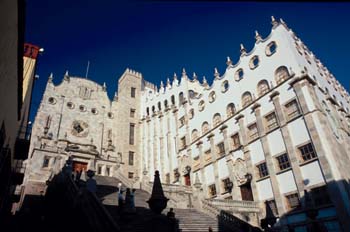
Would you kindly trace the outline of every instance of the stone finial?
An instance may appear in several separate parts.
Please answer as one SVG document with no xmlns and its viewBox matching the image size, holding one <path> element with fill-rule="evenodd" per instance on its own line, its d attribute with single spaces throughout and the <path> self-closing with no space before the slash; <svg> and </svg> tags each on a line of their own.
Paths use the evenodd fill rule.
<svg viewBox="0 0 350 232">
<path fill-rule="evenodd" d="M 165 88 L 164 87 L 163 81 L 161 81 L 160 86 L 161 89 Z"/>
<path fill-rule="evenodd" d="M 67 69 L 64 75 L 64 80 L 70 81 L 69 80 L 69 74 Z"/>
<path fill-rule="evenodd" d="M 286 27 L 288 29 L 289 29 L 287 25 L 283 19 L 281 17 L 280 19 L 280 23 Z"/>
<path fill-rule="evenodd" d="M 240 47 L 241 56 L 242 56 L 246 54 L 246 50 L 241 42 Z"/>
<path fill-rule="evenodd" d="M 195 72 L 193 72 L 193 80 L 197 80 L 197 76 Z"/>
<path fill-rule="evenodd" d="M 260 42 L 262 39 L 262 38 L 258 32 L 259 31 L 255 30 L 255 35 L 256 43 Z"/>
<path fill-rule="evenodd" d="M 216 67 L 214 69 L 214 75 L 215 79 L 219 78 L 219 74 L 220 75 Z"/>
<path fill-rule="evenodd" d="M 292 67 L 289 67 L 289 75 L 291 76 L 295 75 L 294 70 L 293 72 Z"/>
<path fill-rule="evenodd" d="M 174 74 L 173 79 L 176 80 L 177 80 L 177 75 L 174 71 Z"/>
<path fill-rule="evenodd" d="M 104 91 L 106 91 L 106 83 L 104 81 L 102 89 Z"/>
<path fill-rule="evenodd" d="M 184 67 L 182 70 L 182 76 L 186 76 L 186 72 Z"/>
<path fill-rule="evenodd" d="M 271 23 L 273 26 L 273 28 L 277 26 L 278 24 L 278 23 L 274 17 L 275 16 L 271 16 Z"/>
<path fill-rule="evenodd" d="M 53 77 L 53 73 L 51 72 L 48 78 L 48 82 L 52 83 Z"/>
<path fill-rule="evenodd" d="M 118 97 L 117 92 L 115 92 L 113 100 L 116 101 L 118 100 Z"/>
<path fill-rule="evenodd" d="M 208 86 L 208 84 L 205 76 L 203 76 L 203 80 L 202 83 L 203 81 L 202 85 L 206 87 Z"/>
<path fill-rule="evenodd" d="M 170 87 L 171 83 L 170 85 L 170 80 L 171 79 L 167 78 L 167 87 Z"/>
<path fill-rule="evenodd" d="M 227 61 L 226 62 L 227 66 L 232 66 L 232 62 L 229 56 L 227 56 Z"/>
</svg>

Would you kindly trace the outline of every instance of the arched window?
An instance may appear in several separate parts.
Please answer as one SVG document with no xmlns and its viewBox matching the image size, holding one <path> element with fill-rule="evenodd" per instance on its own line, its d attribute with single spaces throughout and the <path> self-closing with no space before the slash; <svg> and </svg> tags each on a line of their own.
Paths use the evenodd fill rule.
<svg viewBox="0 0 350 232">
<path fill-rule="evenodd" d="M 190 98 L 192 99 L 195 98 L 196 94 L 193 90 L 190 90 L 188 91 L 189 97 Z"/>
<path fill-rule="evenodd" d="M 244 107 L 248 105 L 252 102 L 252 97 L 251 93 L 247 91 L 248 92 L 245 92 L 242 96 L 242 107 Z"/>
<path fill-rule="evenodd" d="M 210 128 L 209 129 L 209 125 L 208 122 L 205 122 L 203 123 L 201 129 L 202 127 L 202 134 L 204 134 L 208 132 Z"/>
<path fill-rule="evenodd" d="M 161 111 L 161 102 L 158 102 L 158 110 Z"/>
<path fill-rule="evenodd" d="M 216 113 L 213 117 L 213 126 L 216 126 L 221 123 L 221 115 L 218 113 Z"/>
<path fill-rule="evenodd" d="M 155 106 L 152 106 L 152 112 L 155 113 Z"/>
<path fill-rule="evenodd" d="M 180 92 L 179 97 L 179 105 L 185 104 L 184 103 L 184 96 L 183 92 Z"/>
<path fill-rule="evenodd" d="M 231 103 L 227 105 L 226 114 L 227 112 L 227 117 L 230 117 L 235 114 L 235 107 L 234 103 Z"/>
<path fill-rule="evenodd" d="M 283 66 L 280 66 L 280 67 L 276 69 L 275 74 L 275 79 L 277 84 L 279 84 L 283 82 L 285 80 L 289 78 L 289 73 L 287 67 Z"/>
<path fill-rule="evenodd" d="M 175 105 L 175 96 L 173 94 L 171 97 L 171 104 L 174 105 Z"/>
<path fill-rule="evenodd" d="M 147 116 L 149 116 L 149 107 L 147 107 L 146 110 Z"/>
<path fill-rule="evenodd" d="M 257 89 L 258 87 L 258 95 L 261 96 L 269 91 L 270 87 L 269 89 L 269 85 L 267 81 L 268 80 L 261 80 L 258 84 Z"/>
<path fill-rule="evenodd" d="M 254 69 L 259 65 L 259 61 L 260 61 L 258 56 L 253 56 L 250 61 L 249 64 L 250 69 Z"/>
<path fill-rule="evenodd" d="M 195 128 L 194 131 L 193 129 L 191 135 L 192 141 L 195 141 L 198 137 L 198 132 Z"/>
<path fill-rule="evenodd" d="M 168 101 L 166 100 L 165 99 L 164 104 L 165 109 L 169 108 L 168 107 Z"/>
</svg>

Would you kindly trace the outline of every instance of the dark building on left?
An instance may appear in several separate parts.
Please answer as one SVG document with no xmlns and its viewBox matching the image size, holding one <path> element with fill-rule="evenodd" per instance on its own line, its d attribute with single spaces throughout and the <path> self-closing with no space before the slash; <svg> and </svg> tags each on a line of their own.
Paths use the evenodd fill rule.
<svg viewBox="0 0 350 232">
<path fill-rule="evenodd" d="M 19 191 L 16 186 L 21 184 L 23 180 L 23 161 L 27 158 L 29 143 L 30 131 L 28 127 L 28 120 L 30 108 L 32 91 L 35 78 L 35 70 L 37 57 L 41 49 L 37 46 L 30 44 L 24 43 L 25 7 L 25 0 L 2 0 L 0 3 L 0 66 L 0 221 L 10 214 L 13 203 L 19 200 L 15 193 Z"/>
</svg>

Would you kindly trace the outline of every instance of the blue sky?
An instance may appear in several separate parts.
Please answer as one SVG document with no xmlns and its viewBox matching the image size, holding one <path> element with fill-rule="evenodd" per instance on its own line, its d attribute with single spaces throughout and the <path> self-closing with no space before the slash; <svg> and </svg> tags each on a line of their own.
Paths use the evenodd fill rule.
<svg viewBox="0 0 350 232">
<path fill-rule="evenodd" d="M 201 78 L 204 74 L 211 84 L 213 77 L 214 67 L 217 67 L 220 73 L 224 73 L 226 57 L 230 56 L 234 63 L 239 59 L 239 46 L 242 42 L 248 51 L 254 46 L 254 31 L 258 30 L 264 39 L 271 31 L 270 16 L 274 15 L 276 19 L 282 18 L 344 86 L 349 90 L 350 81 L 347 69 L 350 65 L 349 25 L 350 19 L 350 3 L 306 3 L 210 2 L 158 1 L 68 0 L 52 1 L 26 0 L 26 22 L 25 41 L 42 47 L 46 50 L 38 59 L 37 74 L 41 77 L 35 82 L 31 117 L 32 121 L 39 105 L 49 74 L 53 71 L 55 84 L 60 83 L 66 70 L 73 76 L 85 76 L 87 62 L 90 61 L 90 68 L 88 78 L 101 84 L 106 81 L 108 94 L 112 98 L 117 87 L 117 80 L 127 67 L 131 68 L 142 73 L 145 79 L 159 85 L 161 80 L 166 81 L 167 76 L 172 78 L 174 71 L 180 76 L 183 66 L 191 77 L 193 71 Z"/>
</svg>

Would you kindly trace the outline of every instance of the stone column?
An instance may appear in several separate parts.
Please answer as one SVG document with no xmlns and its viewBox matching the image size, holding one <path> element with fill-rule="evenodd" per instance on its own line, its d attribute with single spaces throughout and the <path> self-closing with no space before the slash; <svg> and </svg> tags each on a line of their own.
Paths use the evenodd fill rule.
<svg viewBox="0 0 350 232">
<path fill-rule="evenodd" d="M 244 158 L 246 165 L 248 173 L 250 173 L 254 179 L 254 168 L 256 168 L 253 166 L 250 154 L 247 143 L 247 137 L 246 128 L 244 124 L 244 115 L 240 114 L 235 118 L 237 122 L 238 120 L 240 131 L 240 139 L 242 143 L 242 149 L 244 153 Z M 251 181 L 251 186 L 254 200 L 259 199 L 258 196 L 256 184 L 254 180 Z"/>
<path fill-rule="evenodd" d="M 297 157 L 297 153 L 293 144 L 292 141 L 287 125 L 287 121 L 284 110 L 283 109 L 280 103 L 279 94 L 278 92 L 273 92 L 270 96 L 271 100 L 272 100 L 274 105 L 277 118 L 279 122 L 281 132 L 285 145 L 286 151 L 289 157 L 292 169 L 300 199 L 304 196 L 304 185 L 302 176 L 301 171 L 299 166 L 299 162 Z"/>
<path fill-rule="evenodd" d="M 170 119 L 171 115 L 169 111 L 169 110 L 166 109 L 167 113 L 167 148 L 167 153 L 169 161 L 169 169 L 170 183 L 173 183 L 174 179 L 173 167 L 172 158 L 174 154 L 173 155 L 172 142 L 171 126 Z"/>
<path fill-rule="evenodd" d="M 153 141 L 153 155 L 154 171 L 159 170 L 159 166 L 158 153 L 158 141 L 157 124 L 157 119 L 155 115 L 154 114 L 153 121 L 154 128 Z"/>
<path fill-rule="evenodd" d="M 151 122 L 150 118 L 147 116 L 149 118 L 145 119 L 147 120 L 147 132 L 148 136 L 146 137 L 148 137 L 147 142 L 147 168 L 149 169 L 147 169 L 149 176 L 150 178 L 152 174 L 153 175 L 154 174 L 150 172 L 152 163 L 151 146 L 152 141 L 151 138 L 151 132 L 150 134 L 151 125 L 150 127 Z"/>
<path fill-rule="evenodd" d="M 164 144 L 163 127 L 163 116 L 160 112 L 159 119 L 159 125 L 160 135 L 159 139 L 160 149 L 160 168 L 161 178 L 164 182 L 165 180 L 165 174 L 164 154 Z"/>
<path fill-rule="evenodd" d="M 211 146 L 211 159 L 214 171 L 215 185 L 218 198 L 219 197 L 221 197 L 221 192 L 219 176 L 218 169 L 217 154 L 215 145 L 214 140 L 214 134 L 212 133 L 210 133 L 207 137 L 210 142 Z"/>
<path fill-rule="evenodd" d="M 196 144 L 199 150 L 200 164 L 201 179 L 203 191 L 203 195 L 202 197 L 206 198 L 208 195 L 208 188 L 207 184 L 205 180 L 206 180 L 205 169 L 204 171 L 205 165 L 205 159 L 203 149 L 203 143 L 201 140 L 196 143 L 198 144 Z"/>
<path fill-rule="evenodd" d="M 229 172 L 229 177 L 233 185 L 232 189 L 231 194 L 233 200 L 240 200 L 240 190 L 238 186 L 237 187 L 237 182 L 235 177 L 234 174 L 233 165 L 234 163 L 232 155 L 229 151 L 230 151 L 230 144 L 228 136 L 227 125 L 223 124 L 220 129 L 223 134 L 224 140 L 225 154 L 226 164 L 228 168 Z"/>
<path fill-rule="evenodd" d="M 262 117 L 261 114 L 260 104 L 255 104 L 252 108 L 255 114 L 256 118 L 257 125 L 262 146 L 265 157 L 265 159 L 269 174 L 276 205 L 280 216 L 281 215 L 285 213 L 286 206 L 285 208 L 283 198 L 282 196 L 279 187 L 276 174 L 279 170 L 275 168 L 274 162 L 272 157 L 271 156 L 269 144 L 267 139 Z"/>
</svg>

